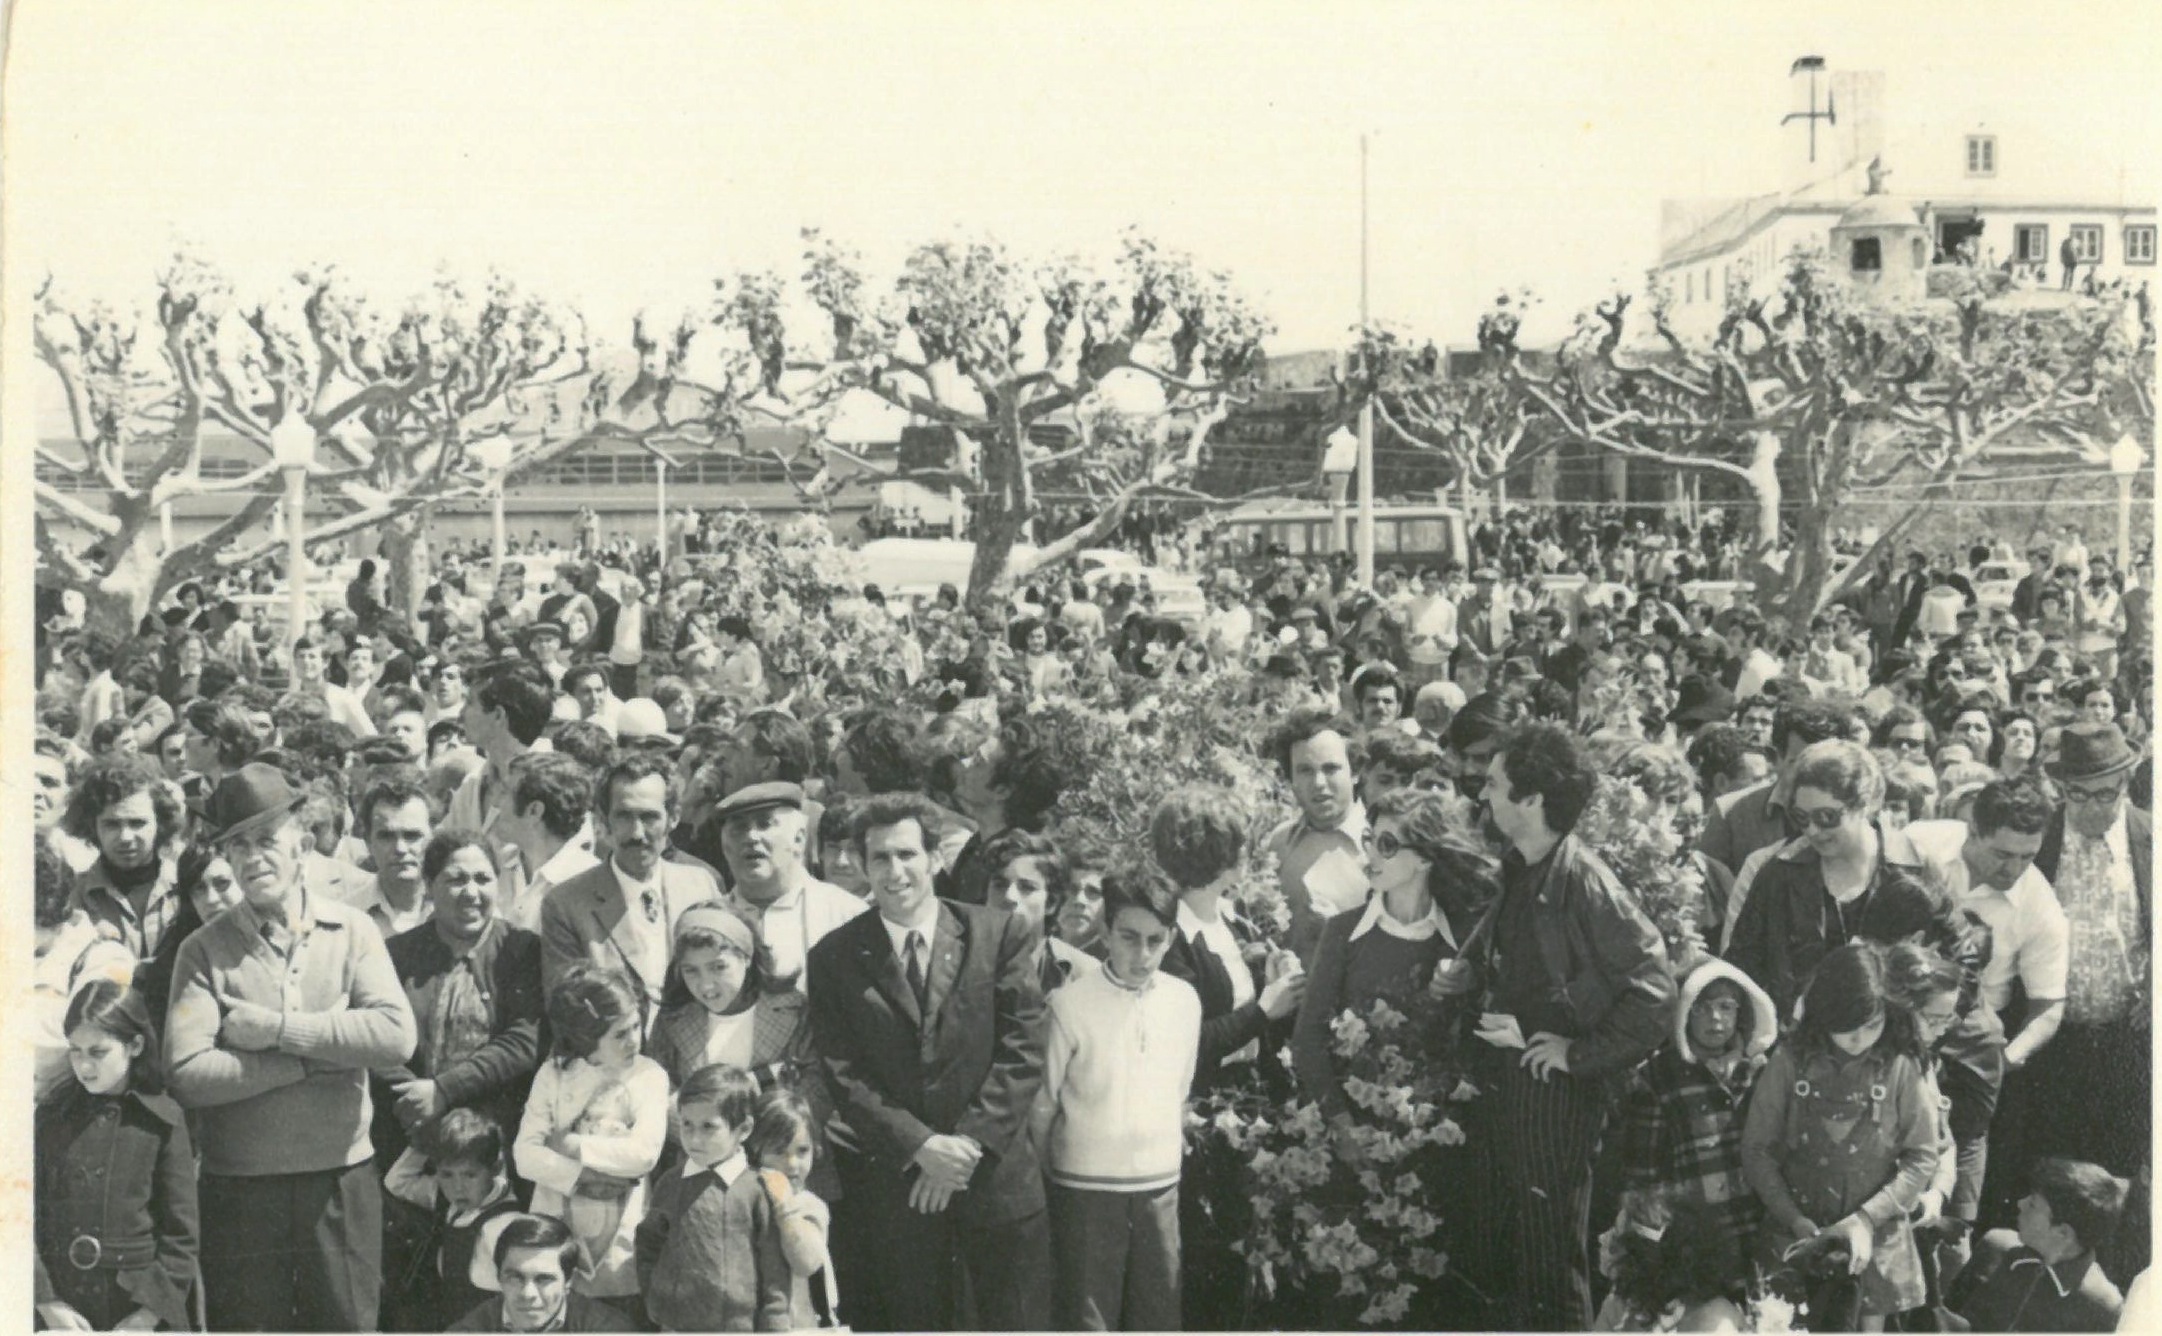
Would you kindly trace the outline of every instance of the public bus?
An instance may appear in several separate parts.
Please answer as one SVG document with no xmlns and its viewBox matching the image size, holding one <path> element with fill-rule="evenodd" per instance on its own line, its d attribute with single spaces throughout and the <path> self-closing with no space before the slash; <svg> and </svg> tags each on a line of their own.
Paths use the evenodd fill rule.
<svg viewBox="0 0 2162 1336">
<path fill-rule="evenodd" d="M 1336 540 L 1337 509 L 1329 505 L 1256 502 L 1235 509 L 1220 519 L 1216 540 L 1219 552 L 1242 565 L 1261 563 L 1276 551 L 1298 559 L 1358 549 L 1360 522 L 1356 505 L 1343 509 L 1345 542 L 1340 550 Z M 1451 562 L 1468 565 L 1468 533 L 1461 509 L 1433 503 L 1376 505 L 1374 550 L 1377 567 L 1400 566 L 1409 571 Z"/>
</svg>

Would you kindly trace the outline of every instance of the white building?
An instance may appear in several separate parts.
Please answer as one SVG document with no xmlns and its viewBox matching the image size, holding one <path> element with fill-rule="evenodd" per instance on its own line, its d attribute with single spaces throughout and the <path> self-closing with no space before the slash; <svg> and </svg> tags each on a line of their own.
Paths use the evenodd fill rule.
<svg viewBox="0 0 2162 1336">
<path fill-rule="evenodd" d="M 2007 270 L 2016 286 L 2062 286 L 2061 247 L 2069 238 L 2078 258 L 2078 278 L 2149 280 L 2156 269 L 2157 213 L 2146 181 L 2129 176 L 2121 144 L 2052 144 L 2037 130 L 1994 125 L 1982 112 L 1892 125 L 1885 113 L 1884 76 L 1872 70 L 1830 73 L 1828 92 L 1838 120 L 1816 123 L 1815 162 L 1806 160 L 1807 124 L 1765 128 L 1767 136 L 1778 135 L 1786 188 L 1752 197 L 1663 203 L 1659 257 L 1651 272 L 1672 285 L 1676 330 L 1701 334 L 1717 324 L 1736 283 L 1766 294 L 1776 290 L 1786 258 L 1797 248 L 1833 249 L 1833 228 L 1868 196 L 1860 222 L 1881 225 L 1910 212 L 1920 225 L 1927 264 L 1951 263 L 1968 253 L 1975 264 Z M 1833 253 L 1835 268 L 1845 271 L 1858 257 Z M 1878 251 L 1879 262 L 1912 262 Z M 1871 191 L 1873 162 L 1882 173 Z"/>
</svg>

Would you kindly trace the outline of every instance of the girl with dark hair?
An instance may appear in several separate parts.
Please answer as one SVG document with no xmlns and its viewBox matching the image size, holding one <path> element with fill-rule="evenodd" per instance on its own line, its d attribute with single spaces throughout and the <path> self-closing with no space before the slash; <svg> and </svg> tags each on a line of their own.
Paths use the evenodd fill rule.
<svg viewBox="0 0 2162 1336">
<path fill-rule="evenodd" d="M 178 1105 L 162 1092 L 158 1037 L 142 997 L 121 984 L 101 978 L 84 985 L 69 1004 L 65 1023 L 72 1080 L 37 1110 L 34 1133 L 36 1188 L 35 1306 L 44 1326 L 55 1329 L 186 1329 L 198 1246 L 195 1168 L 185 1120 Z"/>
<path fill-rule="evenodd" d="M 645 1051 L 677 1084 L 708 1065 L 725 1064 L 751 1073 L 764 1087 L 793 1083 L 797 1068 L 810 1058 L 807 1006 L 794 978 L 775 978 L 772 958 L 751 924 L 727 906 L 710 902 L 683 912 L 674 927 L 671 959 L 659 1014 Z"/>
<path fill-rule="evenodd" d="M 646 1209 L 644 1179 L 658 1164 L 666 1140 L 670 1105 L 668 1073 L 640 1052 L 641 996 L 628 979 L 612 970 L 582 965 L 567 972 L 547 996 L 547 1018 L 556 1049 L 536 1074 L 513 1150 L 516 1171 L 534 1184 L 533 1211 L 563 1219 L 587 1250 L 595 1269 L 576 1283 L 581 1293 L 602 1299 L 635 1298 L 639 1290 L 634 1258 L 636 1228 Z"/>
<path fill-rule="evenodd" d="M 1751 1098 L 1741 1146 L 1745 1174 L 1766 1211 L 1759 1258 L 1774 1266 L 1823 1233 L 1845 1248 L 1860 1291 L 1860 1331 L 1881 1331 L 1886 1316 L 1920 1305 L 1925 1297 L 1924 1280 L 1909 1218 L 1933 1177 L 1941 1153 L 1939 1109 L 1922 1065 L 1922 1036 L 1912 1013 L 1890 996 L 1885 948 L 1858 940 L 1827 954 L 1807 985 L 1800 1022 L 1772 1054 Z"/>
<path fill-rule="evenodd" d="M 831 1213 L 826 1201 L 809 1186 L 817 1162 L 822 1120 L 807 1099 L 792 1090 L 768 1090 L 760 1099 L 750 1134 L 743 1145 L 775 1210 L 782 1250 L 792 1273 L 791 1297 L 792 1329 L 806 1330 L 818 1325 L 820 1315 L 814 1311 L 809 1281 L 822 1275 L 824 1316 L 830 1323 L 838 1307 L 828 1246 Z"/>
<path fill-rule="evenodd" d="M 1601 1239 L 1601 1268 L 1614 1282 L 1594 1329 L 1604 1331 L 1736 1332 L 1745 1329 L 1749 1268 L 1746 1242 L 1726 1227 L 1725 1216 L 1700 1204 L 1667 1202 L 1652 1196 L 1632 1199 L 1612 1231 Z"/>
</svg>

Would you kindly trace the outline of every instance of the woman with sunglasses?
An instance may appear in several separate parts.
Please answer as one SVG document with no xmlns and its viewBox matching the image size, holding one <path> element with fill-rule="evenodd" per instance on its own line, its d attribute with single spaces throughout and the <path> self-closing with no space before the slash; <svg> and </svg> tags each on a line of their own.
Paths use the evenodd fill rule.
<svg viewBox="0 0 2162 1336">
<path fill-rule="evenodd" d="M 1334 916 L 1324 925 L 1292 1040 L 1294 1071 L 1302 1096 L 1317 1101 L 1329 1118 L 1348 1122 L 1355 1114 L 1342 1089 L 1334 1053 L 1332 1023 L 1347 1012 L 1363 1018 L 1377 1000 L 1402 998 L 1428 986 L 1441 963 L 1457 956 L 1477 912 L 1492 898 L 1497 870 L 1477 834 L 1470 805 L 1455 795 L 1401 788 L 1377 800 L 1369 810 L 1364 859 L 1371 892 L 1364 907 Z"/>
<path fill-rule="evenodd" d="M 1802 833 L 1742 869 L 1733 899 L 1739 908 L 1725 958 L 1751 976 L 1772 998 L 1782 1023 L 1792 1022 L 1794 1006 L 1812 972 L 1829 952 L 1853 940 L 1885 869 L 1885 841 L 1876 823 L 1886 791 L 1882 769 L 1867 747 L 1837 738 L 1811 745 L 1797 759 L 1789 814 Z"/>
</svg>

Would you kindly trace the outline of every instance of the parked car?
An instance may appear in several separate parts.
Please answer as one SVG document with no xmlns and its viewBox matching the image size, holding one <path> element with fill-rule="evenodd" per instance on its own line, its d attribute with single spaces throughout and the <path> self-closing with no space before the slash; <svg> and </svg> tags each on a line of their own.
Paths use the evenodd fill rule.
<svg viewBox="0 0 2162 1336">
<path fill-rule="evenodd" d="M 1975 567 L 1970 577 L 1980 607 L 1991 610 L 2011 608 L 2017 584 L 2029 573 L 2030 568 L 2025 561 L 1986 561 Z"/>
</svg>

